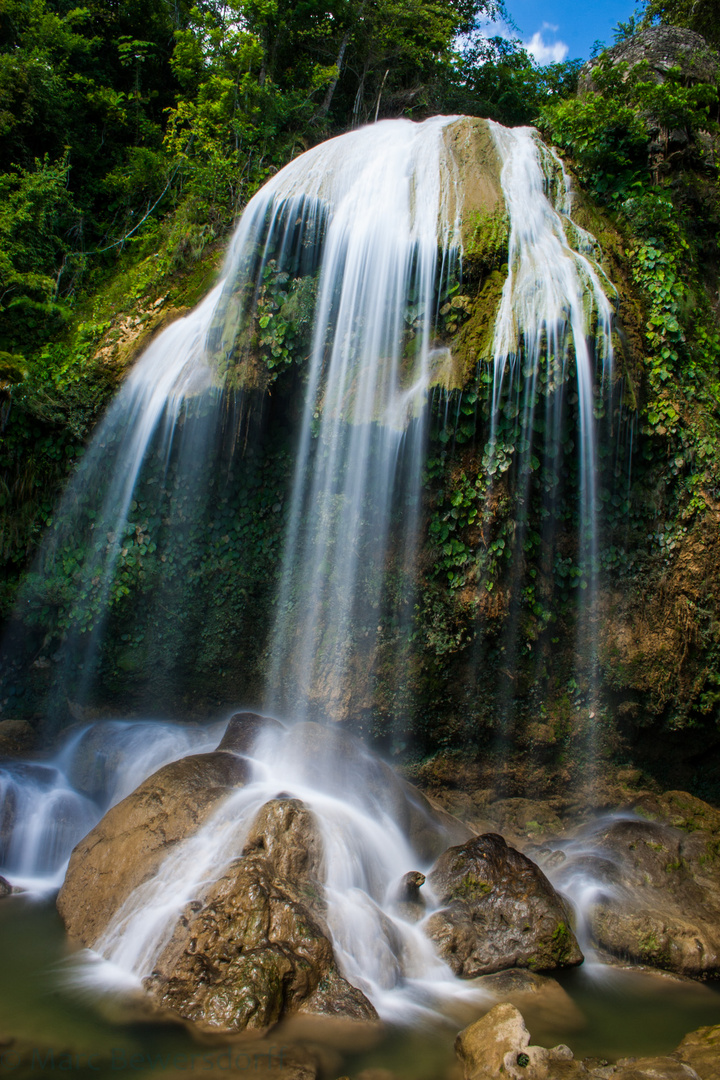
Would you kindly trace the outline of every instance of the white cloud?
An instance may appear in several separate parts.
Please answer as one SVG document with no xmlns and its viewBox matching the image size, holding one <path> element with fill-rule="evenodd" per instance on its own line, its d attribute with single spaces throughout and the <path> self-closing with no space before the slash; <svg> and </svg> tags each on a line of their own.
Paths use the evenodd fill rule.
<svg viewBox="0 0 720 1080">
<path fill-rule="evenodd" d="M 546 44 L 541 31 L 537 31 L 528 42 L 524 42 L 524 47 L 539 65 L 562 62 L 568 54 L 568 46 L 561 40 Z M 544 24 L 543 29 L 551 29 L 548 24 Z"/>
<path fill-rule="evenodd" d="M 548 22 L 543 22 L 541 30 L 548 30 L 554 33 L 557 33 L 560 27 L 556 24 L 552 24 Z"/>
</svg>

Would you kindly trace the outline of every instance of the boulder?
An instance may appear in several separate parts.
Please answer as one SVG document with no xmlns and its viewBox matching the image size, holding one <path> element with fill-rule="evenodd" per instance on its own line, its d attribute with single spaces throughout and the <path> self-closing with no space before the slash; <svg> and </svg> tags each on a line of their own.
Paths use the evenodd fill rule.
<svg viewBox="0 0 720 1080">
<path fill-rule="evenodd" d="M 245 783 L 248 771 L 247 761 L 230 753 L 215 752 L 190 756 L 162 767 L 128 796 L 110 810 L 73 850 L 65 880 L 56 900 L 70 937 L 91 948 L 103 933 L 115 913 L 134 889 L 153 876 L 174 845 L 194 834 L 229 792 Z"/>
<path fill-rule="evenodd" d="M 314 816 L 299 799 L 277 798 L 264 805 L 256 817 L 243 852 L 199 900 L 187 907 L 145 984 L 155 1001 L 208 1031 L 227 1032 L 268 1028 L 285 1016 L 300 1011 L 368 1021 L 378 1019 L 372 1004 L 339 974 L 325 921 L 322 879 L 323 858 L 322 847 Z"/>
<path fill-rule="evenodd" d="M 18 719 L 9 719 L 0 722 L 0 757 L 6 757 L 13 758 L 26 756 L 38 748 L 38 736 L 33 727 L 26 721 Z"/>
<path fill-rule="evenodd" d="M 510 1002 L 497 1005 L 482 1018 L 461 1031 L 455 1041 L 455 1051 L 463 1067 L 464 1080 L 496 1080 L 500 1077 L 507 1077 L 511 1080 L 579 1080 L 588 1076 L 587 1070 L 579 1063 L 575 1061 L 571 1050 L 564 1044 L 551 1049 L 530 1045 L 530 1036 L 521 1013 Z"/>
<path fill-rule="evenodd" d="M 681 1063 L 693 1069 L 702 1080 L 720 1080 L 720 1024 L 701 1028 L 686 1035 L 683 1040 L 673 1054 Z"/>
<path fill-rule="evenodd" d="M 284 725 L 274 718 L 246 711 L 234 714 L 230 719 L 222 739 L 216 750 L 227 751 L 242 755 L 249 755 L 260 734 L 266 731 L 274 730 L 280 732 L 284 730 Z"/>
<path fill-rule="evenodd" d="M 448 850 L 436 861 L 429 875 L 429 881 L 443 908 L 431 915 L 426 924 L 426 932 L 437 945 L 439 953 L 457 975 L 470 978 L 512 967 L 540 970 L 580 964 L 583 957 L 570 925 L 570 915 L 565 903 L 536 864 L 508 845 L 500 835 L 488 833 Z"/>
<path fill-rule="evenodd" d="M 612 867 L 612 882 L 599 895 L 589 912 L 590 929 L 597 944 L 612 955 L 693 977 L 715 975 L 720 972 L 720 862 L 717 843 L 713 836 L 701 830 L 688 833 L 669 825 L 637 819 L 621 819 L 608 821 L 587 837 L 598 857 Z"/>
<path fill-rule="evenodd" d="M 12 894 L 13 888 L 11 885 L 4 877 L 0 876 L 0 898 L 3 898 L 7 896 Z"/>
</svg>

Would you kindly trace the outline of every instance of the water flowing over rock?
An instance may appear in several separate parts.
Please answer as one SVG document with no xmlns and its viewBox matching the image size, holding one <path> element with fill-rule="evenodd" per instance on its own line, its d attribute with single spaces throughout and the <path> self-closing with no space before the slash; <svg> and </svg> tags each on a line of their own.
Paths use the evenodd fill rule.
<svg viewBox="0 0 720 1080">
<path fill-rule="evenodd" d="M 377 1016 L 407 1018 L 427 1007 L 422 1003 L 462 994 L 449 969 L 437 956 L 416 918 L 403 919 L 402 908 L 409 882 L 416 895 L 425 878 L 414 866 L 437 855 L 454 838 L 465 839 L 470 832 L 460 822 L 438 811 L 352 735 L 308 721 L 288 729 L 272 719 L 247 712 L 233 716 L 219 745 L 243 747 L 247 757 L 227 749 L 186 757 L 163 767 L 112 809 L 74 850 L 57 904 L 71 936 L 96 950 L 113 971 L 144 985 L 156 1003 L 207 1029 L 229 1031 L 267 1027 L 293 1011 L 366 1020 Z"/>
<path fill-rule="evenodd" d="M 579 964 L 583 958 L 570 925 L 570 911 L 540 869 L 526 857 L 507 845 L 500 835 L 486 833 L 444 853 L 430 871 L 429 880 L 444 908 L 427 919 L 427 932 L 436 943 L 441 955 L 457 974 L 470 978 L 515 966 L 540 970 Z"/>
<path fill-rule="evenodd" d="M 664 824 L 639 820 L 617 820 L 596 831 L 591 837 L 599 859 L 605 859 L 607 884 L 589 907 L 590 931 L 598 945 L 614 955 L 691 976 L 717 975 L 720 970 L 720 876 L 714 844 L 708 845 L 707 835 L 688 834 Z"/>
<path fill-rule="evenodd" d="M 173 936 L 158 958 L 152 975 L 144 982 L 157 1002 L 208 1029 L 227 1031 L 269 1027 L 286 1014 L 300 1010 L 362 1020 L 375 1020 L 378 1014 L 363 994 L 346 982 L 338 972 L 327 928 L 324 923 L 322 844 L 314 818 L 299 799 L 277 799 L 266 803 L 255 819 L 242 858 L 235 861 L 200 901 L 191 904 L 176 926 Z"/>
<path fill-rule="evenodd" d="M 111 809 L 74 850 L 58 900 L 58 908 L 70 935 L 89 947 L 95 944 L 115 913 L 132 891 L 155 874 L 173 846 L 196 831 L 230 790 L 242 785 L 247 777 L 247 766 L 244 760 L 229 753 L 216 752 L 186 758 L 163 767 L 123 801 Z"/>
</svg>

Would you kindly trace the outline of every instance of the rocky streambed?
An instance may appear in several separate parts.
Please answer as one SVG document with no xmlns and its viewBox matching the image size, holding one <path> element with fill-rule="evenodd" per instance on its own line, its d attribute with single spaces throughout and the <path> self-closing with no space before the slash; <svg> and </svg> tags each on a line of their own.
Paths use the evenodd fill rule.
<svg viewBox="0 0 720 1080">
<path fill-rule="evenodd" d="M 464 803 L 430 787 L 430 796 L 403 779 L 350 735 L 311 722 L 287 728 L 271 718 L 243 712 L 222 727 L 192 737 L 182 732 L 184 755 L 167 761 L 124 795 L 118 780 L 123 754 L 101 749 L 100 724 L 79 733 L 62 783 L 96 807 L 98 821 L 74 846 L 56 905 L 74 948 L 71 979 L 74 989 L 117 1022 L 156 1025 L 212 1047 L 209 1062 L 226 1046 L 243 1045 L 242 1054 L 266 1054 L 264 1067 L 285 1080 L 394 1080 L 479 1080 L 485 1076 L 663 1078 L 686 1076 L 712 1080 L 720 1029 L 720 995 L 695 980 L 714 979 L 719 966 L 720 813 L 691 795 L 635 791 L 625 804 L 590 820 L 523 799 Z M 38 1047 L 6 1023 L 0 1004 L 3 1061 L 36 1072 Z M 627 1008 L 642 1026 L 650 1012 L 669 1019 L 656 1056 L 648 1056 L 656 1026 L 631 1037 L 620 1015 Z M 605 1002 L 605 1036 L 588 1037 L 590 1000 Z M 98 760 L 115 776 L 110 808 L 101 812 L 109 777 L 98 780 Z M 14 826 L 5 800 L 3 846 L 7 854 Z M 4 918 L 24 898 L 10 895 L 2 901 Z M 712 1026 L 681 1039 L 702 1021 Z M 613 1008 L 622 1037 L 613 1038 Z M 155 1068 L 140 1055 L 138 1070 Z M 454 1059 L 451 1033 L 460 1029 Z M 626 1048 L 643 1050 L 630 1062 Z"/>
</svg>

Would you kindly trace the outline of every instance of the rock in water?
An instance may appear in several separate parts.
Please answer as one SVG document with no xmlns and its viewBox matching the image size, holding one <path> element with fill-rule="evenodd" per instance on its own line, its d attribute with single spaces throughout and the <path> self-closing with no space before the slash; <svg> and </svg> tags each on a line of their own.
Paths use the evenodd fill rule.
<svg viewBox="0 0 720 1080">
<path fill-rule="evenodd" d="M 511 1080 L 577 1080 L 588 1075 L 587 1070 L 573 1059 L 573 1055 L 567 1046 L 561 1045 L 551 1049 L 530 1045 L 530 1036 L 521 1013 L 513 1004 L 503 1003 L 496 1006 L 481 1019 L 470 1025 L 457 1036 L 455 1043 L 456 1054 L 464 1066 L 464 1080 L 496 1080 L 504 1076 Z"/>
<path fill-rule="evenodd" d="M 232 789 L 244 785 L 247 775 L 247 762 L 232 753 L 216 752 L 190 756 L 162 767 L 127 797 L 111 809 L 73 850 L 65 880 L 57 900 L 58 909 L 71 937 L 89 947 L 95 944 L 120 906 L 133 890 L 153 876 L 174 845 L 195 833 L 218 804 Z"/>
<path fill-rule="evenodd" d="M 720 1025 L 701 1028 L 686 1035 L 674 1054 L 682 1063 L 692 1068 L 704 1080 L 720 1080 Z"/>
<path fill-rule="evenodd" d="M 284 731 L 284 725 L 276 719 L 247 711 L 234 714 L 229 721 L 221 742 L 217 745 L 217 750 L 228 751 L 243 755 L 249 755 L 257 739 L 264 731 Z"/>
<path fill-rule="evenodd" d="M 359 1020 L 377 1020 L 376 1011 L 366 997 L 339 974 L 325 920 L 322 880 L 323 852 L 314 816 L 299 799 L 277 798 L 263 805 L 254 822 L 242 856 L 234 861 L 201 899 L 190 906 L 178 922 L 171 939 L 160 955 L 145 985 L 157 1003 L 208 1030 L 229 1032 L 267 1028 L 283 1016 L 297 1011 L 337 1015 Z"/>
<path fill-rule="evenodd" d="M 637 820 L 613 820 L 590 835 L 598 854 L 609 859 L 614 866 L 613 883 L 598 899 L 590 911 L 590 924 L 593 936 L 599 946 L 616 956 L 690 976 L 706 976 L 720 974 L 720 863 L 715 837 L 703 831 L 686 832 L 662 823 Z"/>
<path fill-rule="evenodd" d="M 429 883 L 445 907 L 428 918 L 427 932 L 438 948 L 439 953 L 457 975 L 469 978 L 513 967 L 541 970 L 580 964 L 583 957 L 571 928 L 568 908 L 541 870 L 528 858 L 507 845 L 500 835 L 488 833 L 446 851 L 436 862 L 429 875 Z"/>
</svg>

